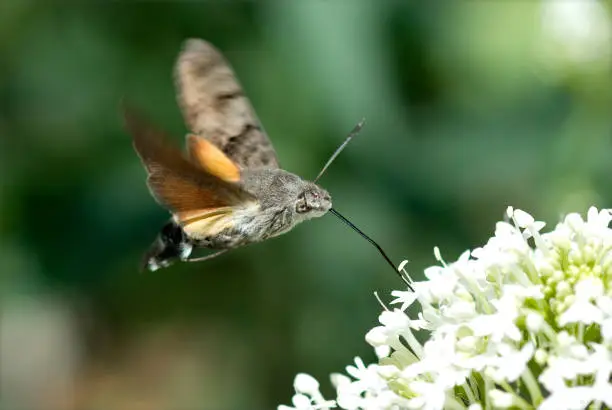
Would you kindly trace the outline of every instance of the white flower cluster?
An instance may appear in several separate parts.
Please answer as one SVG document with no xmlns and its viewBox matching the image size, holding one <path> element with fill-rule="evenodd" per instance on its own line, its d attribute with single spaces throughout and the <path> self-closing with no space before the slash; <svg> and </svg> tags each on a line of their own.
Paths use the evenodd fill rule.
<svg viewBox="0 0 612 410">
<path fill-rule="evenodd" d="M 507 408 L 551 410 L 612 408 L 612 230 L 608 226 L 612 218 L 611 211 L 591 208 L 585 221 L 579 214 L 571 213 L 552 232 L 540 233 L 545 223 L 536 221 L 524 211 L 508 208 L 509 222 L 497 222 L 495 234 L 485 246 L 466 252 L 454 263 L 446 264 L 436 248 L 435 255 L 440 264 L 425 270 L 426 281 L 411 283 L 416 292 L 394 291 L 392 304 L 400 304 L 399 308 L 383 311 L 379 318 L 381 325 L 374 328 L 366 335 L 366 341 L 375 348 L 380 360 L 366 367 L 360 359 L 346 370 L 351 377 L 335 374 L 331 378 L 338 397 L 335 401 L 324 401 L 315 380 L 303 374 L 297 377 L 293 407 L 282 406 L 278 409 L 326 409 L 337 406 L 346 409 L 488 409 Z M 417 318 L 409 318 L 406 310 L 417 300 L 421 307 Z M 422 345 L 415 336 L 416 331 L 429 331 L 429 339 Z"/>
</svg>

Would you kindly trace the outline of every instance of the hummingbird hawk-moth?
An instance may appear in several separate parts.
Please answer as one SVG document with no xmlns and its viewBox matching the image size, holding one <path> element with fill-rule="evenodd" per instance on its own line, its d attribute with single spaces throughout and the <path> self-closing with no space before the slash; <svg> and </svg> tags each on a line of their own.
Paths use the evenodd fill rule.
<svg viewBox="0 0 612 410">
<path fill-rule="evenodd" d="M 228 250 L 267 239 L 288 232 L 300 222 L 332 213 L 376 247 L 386 261 L 403 280 L 411 287 L 379 245 L 333 208 L 329 192 L 315 184 L 331 163 L 363 125 L 364 119 L 353 129 L 344 142 L 332 155 L 313 182 L 307 181 L 294 174 L 280 168 L 275 151 L 235 76 L 234 72 L 218 50 L 209 43 L 198 39 L 190 39 L 185 42 L 176 62 L 174 73 L 178 103 L 190 132 L 186 137 L 186 154 L 168 142 L 169 138 L 131 110 L 124 107 L 125 123 L 133 139 L 133 144 L 148 174 L 147 184 L 152 195 L 160 205 L 170 211 L 172 215 L 144 256 L 141 268 L 152 270 L 167 266 L 176 261 L 201 261 L 215 257 Z M 208 248 L 217 252 L 199 258 L 189 258 L 194 248 Z"/>
<path fill-rule="evenodd" d="M 148 174 L 147 183 L 152 195 L 160 205 L 169 210 L 172 215 L 144 257 L 142 267 L 153 270 L 170 265 L 174 261 L 188 259 L 194 248 L 206 248 L 218 251 L 205 258 L 216 256 L 222 252 L 286 233 L 300 222 L 325 215 L 332 206 L 331 197 L 325 189 L 279 167 L 275 151 L 229 65 L 220 53 L 210 43 L 197 39 L 190 39 L 185 42 L 176 62 L 174 74 L 179 105 L 190 132 L 186 137 L 186 155 L 169 143 L 167 137 L 149 125 L 144 119 L 128 109 L 124 113 L 127 127 L 133 138 L 133 144 Z"/>
</svg>

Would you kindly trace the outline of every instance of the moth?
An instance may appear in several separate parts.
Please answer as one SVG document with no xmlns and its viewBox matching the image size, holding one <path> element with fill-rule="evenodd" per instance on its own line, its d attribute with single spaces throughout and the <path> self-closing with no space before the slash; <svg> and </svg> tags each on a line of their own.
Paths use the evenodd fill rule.
<svg viewBox="0 0 612 410">
<path fill-rule="evenodd" d="M 286 233 L 303 221 L 325 215 L 332 207 L 331 195 L 318 185 L 280 168 L 274 148 L 256 116 L 233 71 L 220 52 L 207 42 L 197 39 L 190 39 L 185 42 L 176 62 L 174 72 L 178 103 L 189 131 L 186 137 L 186 154 L 171 144 L 168 137 L 156 129 L 132 110 L 124 108 L 126 126 L 133 139 L 133 145 L 147 172 L 147 184 L 152 195 L 158 203 L 172 214 L 143 258 L 142 267 L 153 271 L 177 261 L 208 259 L 228 250 L 264 240 Z M 206 248 L 218 251 L 203 258 L 189 259 L 194 248 Z"/>
<path fill-rule="evenodd" d="M 133 145 L 147 172 L 147 184 L 152 195 L 160 205 L 170 211 L 172 217 L 163 227 L 143 258 L 141 268 L 153 271 L 179 261 L 201 261 L 213 258 L 229 250 L 277 236 L 287 232 L 303 221 L 320 217 L 330 212 L 375 246 L 385 260 L 408 286 L 412 288 L 380 246 L 333 208 L 330 194 L 316 183 L 327 168 L 363 125 L 364 119 L 356 126 L 327 162 L 313 182 L 305 180 L 294 174 L 280 168 L 274 148 L 256 116 L 231 67 L 215 47 L 201 39 L 188 39 L 184 44 L 175 64 L 174 73 L 178 102 L 188 129 L 185 153 L 169 142 L 169 138 L 133 110 L 124 106 L 124 118 L 126 126 L 133 139 Z M 206 248 L 216 251 L 204 257 L 189 258 L 194 248 Z"/>
</svg>

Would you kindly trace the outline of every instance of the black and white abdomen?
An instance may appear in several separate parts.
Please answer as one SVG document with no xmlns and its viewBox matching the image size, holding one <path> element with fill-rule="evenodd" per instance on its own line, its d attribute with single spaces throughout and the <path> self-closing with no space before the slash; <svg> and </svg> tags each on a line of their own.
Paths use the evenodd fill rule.
<svg viewBox="0 0 612 410">
<path fill-rule="evenodd" d="M 188 258 L 193 248 L 192 244 L 186 236 L 181 227 L 172 220 L 163 227 L 155 240 L 143 258 L 141 269 L 147 269 L 154 271 L 162 267 L 166 267 L 178 260 L 184 260 Z"/>
</svg>

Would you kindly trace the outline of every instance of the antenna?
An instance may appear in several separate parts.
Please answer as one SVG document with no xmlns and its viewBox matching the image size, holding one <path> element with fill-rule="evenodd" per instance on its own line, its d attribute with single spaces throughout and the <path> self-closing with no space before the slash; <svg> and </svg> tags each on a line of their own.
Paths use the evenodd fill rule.
<svg viewBox="0 0 612 410">
<path fill-rule="evenodd" d="M 351 140 L 351 139 L 359 133 L 363 127 L 365 123 L 365 118 L 362 118 L 361 120 L 353 129 L 348 135 L 344 142 L 339 146 L 329 159 L 313 182 L 315 183 L 319 180 L 326 170 L 340 153 L 346 146 Z"/>
<path fill-rule="evenodd" d="M 401 274 L 379 244 L 377 243 L 358 228 L 346 218 L 342 215 L 335 209 L 331 208 L 329 211 L 354 230 L 375 247 L 376 247 L 382 256 L 392 268 L 397 275 L 404 281 L 410 290 L 414 291 L 413 287 L 410 284 Z"/>
</svg>

